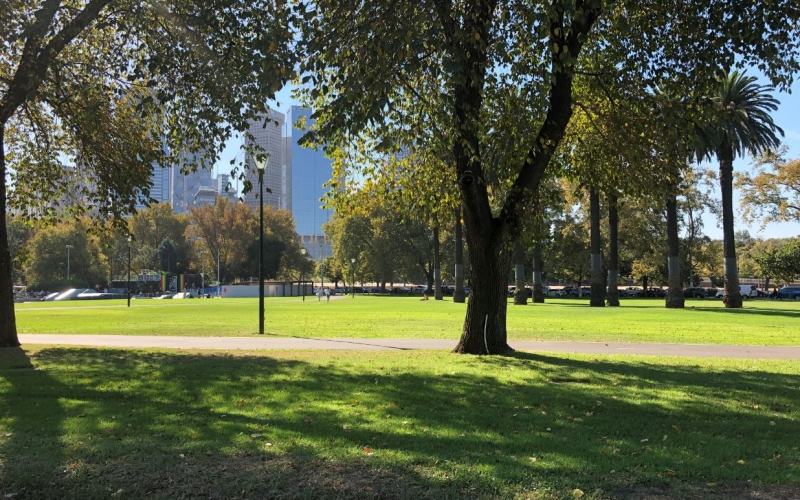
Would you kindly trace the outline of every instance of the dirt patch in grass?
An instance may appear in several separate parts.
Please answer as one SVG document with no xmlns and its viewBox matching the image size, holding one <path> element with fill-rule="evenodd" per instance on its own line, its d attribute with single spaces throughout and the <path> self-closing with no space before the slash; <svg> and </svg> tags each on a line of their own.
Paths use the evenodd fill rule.
<svg viewBox="0 0 800 500">
<path fill-rule="evenodd" d="M 76 464 L 54 472 L 51 478 L 40 477 L 37 483 L 15 484 L 12 478 L 0 476 L 0 492 L 4 498 L 128 498 L 166 499 L 189 498 L 226 499 L 242 498 L 253 499 L 413 499 L 454 498 L 410 471 L 383 470 L 361 462 L 340 463 L 320 460 L 308 460 L 298 457 L 272 457 L 262 456 L 212 457 L 184 458 L 170 464 L 162 463 L 157 459 L 149 463 L 140 463 L 120 460 L 100 466 Z"/>
</svg>

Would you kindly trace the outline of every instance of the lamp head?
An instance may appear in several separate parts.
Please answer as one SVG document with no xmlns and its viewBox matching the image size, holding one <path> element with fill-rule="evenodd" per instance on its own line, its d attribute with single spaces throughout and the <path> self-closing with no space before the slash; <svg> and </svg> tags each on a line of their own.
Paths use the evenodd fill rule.
<svg viewBox="0 0 800 500">
<path fill-rule="evenodd" d="M 305 255 L 306 253 L 307 252 L 305 248 L 301 248 L 301 250 L 300 250 L 302 255 Z"/>
<path fill-rule="evenodd" d="M 269 162 L 269 154 L 258 154 L 254 156 L 254 160 L 257 168 L 259 171 L 264 172 Z"/>
</svg>

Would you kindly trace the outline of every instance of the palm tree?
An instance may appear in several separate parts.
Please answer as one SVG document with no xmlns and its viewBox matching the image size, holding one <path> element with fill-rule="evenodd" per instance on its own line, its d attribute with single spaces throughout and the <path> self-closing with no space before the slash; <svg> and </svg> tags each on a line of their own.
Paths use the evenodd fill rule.
<svg viewBox="0 0 800 500">
<path fill-rule="evenodd" d="M 779 103 L 771 94 L 775 87 L 756 84 L 756 79 L 735 71 L 720 79 L 717 93 L 712 100 L 714 104 L 714 119 L 700 130 L 700 139 L 698 149 L 698 158 L 710 160 L 712 154 L 716 155 L 720 167 L 720 185 L 722 198 L 724 264 L 725 283 L 723 301 L 728 308 L 742 308 L 742 299 L 739 289 L 734 233 L 732 194 L 733 160 L 737 156 L 741 157 L 748 151 L 752 156 L 778 146 L 779 140 L 776 134 L 783 135 L 783 131 L 775 125 L 769 112 L 777 109 Z"/>
</svg>

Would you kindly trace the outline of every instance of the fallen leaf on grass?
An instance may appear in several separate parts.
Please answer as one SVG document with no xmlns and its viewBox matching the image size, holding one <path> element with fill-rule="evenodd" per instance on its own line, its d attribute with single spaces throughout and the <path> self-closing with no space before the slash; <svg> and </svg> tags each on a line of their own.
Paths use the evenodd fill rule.
<svg viewBox="0 0 800 500">
<path fill-rule="evenodd" d="M 668 476 L 673 477 L 677 476 L 677 473 L 674 471 L 669 469 L 664 473 Z"/>
<path fill-rule="evenodd" d="M 736 463 L 740 465 L 744 465 L 747 463 L 743 460 L 738 460 Z"/>
<path fill-rule="evenodd" d="M 713 487 L 717 485 L 717 483 L 713 482 L 710 482 L 706 483 L 706 486 L 711 487 Z"/>
<path fill-rule="evenodd" d="M 679 425 L 675 424 L 673 424 L 672 427 L 673 428 L 678 432 L 681 432 L 681 427 Z"/>
<path fill-rule="evenodd" d="M 372 455 L 373 453 L 373 452 L 372 448 L 368 447 L 364 447 L 362 450 L 362 452 L 368 455 Z"/>
<path fill-rule="evenodd" d="M 123 489 L 120 489 L 115 492 L 111 494 L 111 497 L 119 497 L 122 495 L 123 491 Z"/>
<path fill-rule="evenodd" d="M 250 435 L 251 438 L 254 439 L 260 438 L 262 435 L 263 434 L 255 433 Z"/>
<path fill-rule="evenodd" d="M 581 490 L 577 488 L 572 491 L 572 495 L 576 498 L 580 498 L 584 496 L 584 492 Z"/>
</svg>

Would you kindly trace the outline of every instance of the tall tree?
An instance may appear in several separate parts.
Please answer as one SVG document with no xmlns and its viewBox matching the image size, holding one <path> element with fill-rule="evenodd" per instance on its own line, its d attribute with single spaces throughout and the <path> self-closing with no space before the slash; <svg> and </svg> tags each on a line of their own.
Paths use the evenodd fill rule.
<svg viewBox="0 0 800 500">
<path fill-rule="evenodd" d="M 606 297 L 608 306 L 619 306 L 619 251 L 618 247 L 619 237 L 619 219 L 617 207 L 618 199 L 617 194 L 614 192 L 608 196 L 608 246 L 609 250 L 608 261 L 608 271 L 607 292 Z"/>
<path fill-rule="evenodd" d="M 797 48 L 764 36 L 764 32 L 787 34 L 794 30 L 783 16 L 778 22 L 774 9 L 758 6 L 732 10 L 724 0 L 683 3 L 656 0 L 645 9 L 633 3 L 592 0 L 559 0 L 539 2 L 425 0 L 418 2 L 316 0 L 301 3 L 306 57 L 301 70 L 308 71 L 306 96 L 317 108 L 317 134 L 335 149 L 367 130 L 372 130 L 376 148 L 387 142 L 403 145 L 414 143 L 416 138 L 435 134 L 451 153 L 452 162 L 435 166 L 451 186 L 457 185 L 464 212 L 465 233 L 471 264 L 471 296 L 457 353 L 508 353 L 506 282 L 513 242 L 519 237 L 533 197 L 551 169 L 551 162 L 573 113 L 573 82 L 584 57 L 594 60 L 608 54 L 608 69 L 622 79 L 634 73 L 652 81 L 668 71 L 671 86 L 706 85 L 714 63 L 736 59 L 746 63 L 761 55 L 771 58 L 765 66 L 774 77 L 786 80 L 796 66 Z M 782 13 L 793 20 L 799 15 L 789 4 L 781 3 Z M 503 154 L 504 144 L 514 145 Z"/>
<path fill-rule="evenodd" d="M 603 269 L 601 249 L 600 218 L 600 196 L 598 190 L 592 186 L 589 193 L 590 201 L 590 250 L 591 260 L 590 271 L 591 275 L 590 280 L 591 290 L 590 305 L 594 307 L 605 307 L 605 288 L 603 276 Z"/>
<path fill-rule="evenodd" d="M 247 119 L 265 110 L 266 100 L 293 76 L 294 35 L 288 28 L 291 12 L 288 4 L 263 0 L 227 0 L 213 5 L 201 0 L 168 0 L 164 2 L 131 2 L 124 0 L 21 0 L 0 8 L 0 43 L 3 55 L 0 65 L 0 210 L 5 214 L 14 208 L 29 217 L 67 217 L 72 213 L 84 213 L 97 219 L 112 216 L 119 228 L 126 226 L 122 216 L 135 212 L 137 204 L 149 202 L 153 161 L 165 166 L 175 164 L 187 171 L 198 167 L 189 163 L 192 152 L 213 161 L 234 130 L 247 131 Z M 10 279 L 11 273 L 5 217 L 0 217 L 0 346 L 17 346 L 18 342 Z"/>
<path fill-rule="evenodd" d="M 722 212 L 725 279 L 723 301 L 727 308 L 742 308 L 742 298 L 740 293 L 734 234 L 733 193 L 733 161 L 736 156 L 742 156 L 747 153 L 756 155 L 779 145 L 778 134 L 783 135 L 783 131 L 775 125 L 769 113 L 776 110 L 779 103 L 771 94 L 775 89 L 770 86 L 757 84 L 756 78 L 747 76 L 735 70 L 720 79 L 716 94 L 713 96 L 714 110 L 712 121 L 703 127 L 699 147 L 698 156 L 702 158 L 710 158 L 713 153 L 719 161 L 719 178 L 722 201 Z"/>
</svg>

